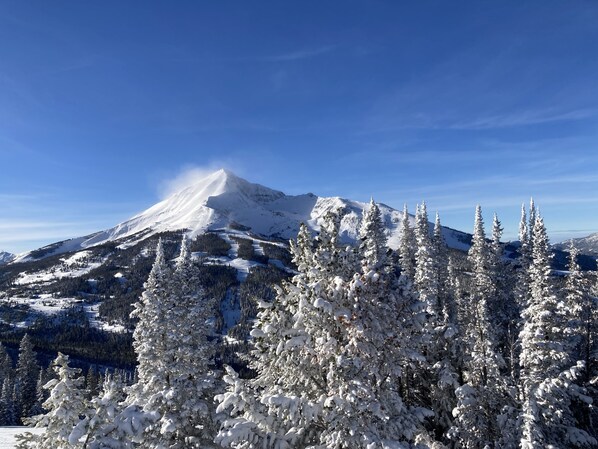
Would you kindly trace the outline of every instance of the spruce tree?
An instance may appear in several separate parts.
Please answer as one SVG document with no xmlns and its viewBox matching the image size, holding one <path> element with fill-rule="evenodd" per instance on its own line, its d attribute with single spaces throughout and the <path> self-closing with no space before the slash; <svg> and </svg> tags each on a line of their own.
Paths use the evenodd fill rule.
<svg viewBox="0 0 598 449">
<path fill-rule="evenodd" d="M 136 426 L 129 429 L 134 442 L 140 443 L 142 448 L 153 448 L 155 444 L 162 444 L 163 413 L 168 407 L 169 399 L 167 395 L 171 386 L 170 364 L 173 357 L 173 351 L 171 343 L 173 337 L 167 316 L 171 310 L 174 299 L 170 285 L 173 275 L 165 260 L 162 242 L 160 239 L 156 249 L 156 257 L 140 300 L 135 304 L 131 316 L 139 319 L 133 334 L 133 344 L 137 357 L 137 382 L 129 388 L 127 399 L 123 408 L 124 416 L 118 417 L 126 423 L 129 417 L 137 422 Z M 168 429 L 164 429 L 164 434 L 169 434 Z"/>
<path fill-rule="evenodd" d="M 520 268 L 517 283 L 517 296 L 520 308 L 522 309 L 526 307 L 530 290 L 529 270 L 532 257 L 530 235 L 527 219 L 525 205 L 522 203 L 521 212 L 521 217 L 519 225 L 519 240 L 520 244 L 519 253 L 519 262 Z"/>
<path fill-rule="evenodd" d="M 451 431 L 451 437 L 466 448 L 499 447 L 507 447 L 509 443 L 503 439 L 508 437 L 500 426 L 506 421 L 500 417 L 504 407 L 510 406 L 507 384 L 500 371 L 503 361 L 497 351 L 496 342 L 492 326 L 489 303 L 496 291 L 492 281 L 490 265 L 491 261 L 490 249 L 486 241 L 481 206 L 476 206 L 474 229 L 471 247 L 468 256 L 472 274 L 471 293 L 464 337 L 464 345 L 467 356 L 465 360 L 465 384 L 456 389 L 458 403 L 453 413 L 455 417 L 455 424 Z"/>
<path fill-rule="evenodd" d="M 123 414 L 123 403 L 125 399 L 124 384 L 113 375 L 107 374 L 104 379 L 100 393 L 91 399 L 88 413 L 74 428 L 68 439 L 75 444 L 82 440 L 82 449 L 128 449 L 133 447 L 133 443 L 129 439 L 125 429 L 121 427 Z"/>
<path fill-rule="evenodd" d="M 417 248 L 415 258 L 416 262 L 414 279 L 416 289 L 420 297 L 420 300 L 426 304 L 427 311 L 431 316 L 436 317 L 439 311 L 438 294 L 438 278 L 433 245 L 430 236 L 429 225 L 427 211 L 425 201 L 417 207 L 415 234 Z"/>
<path fill-rule="evenodd" d="M 16 448 L 23 449 L 70 449 L 80 447 L 79 441 L 71 438 L 72 431 L 79 422 L 81 417 L 88 412 L 88 405 L 85 398 L 86 392 L 83 388 L 85 382 L 84 377 L 79 376 L 81 370 L 69 366 L 69 356 L 59 353 L 52 365 L 58 378 L 49 381 L 44 388 L 50 391 L 49 398 L 42 404 L 47 413 L 30 419 L 29 422 L 39 428 L 45 428 L 44 434 L 34 435 L 29 432 L 16 436 L 19 443 Z"/>
<path fill-rule="evenodd" d="M 410 220 L 407 205 L 405 203 L 401 221 L 401 241 L 398 250 L 400 261 L 401 271 L 404 276 L 411 281 L 414 281 L 415 271 L 415 256 L 416 246 L 414 230 L 410 225 Z"/>
<path fill-rule="evenodd" d="M 419 397 L 419 405 L 432 409 L 437 409 L 439 416 L 438 422 L 433 423 L 434 433 L 438 436 L 446 431 L 449 418 L 440 403 L 445 395 L 442 390 L 453 389 L 453 385 L 448 386 L 445 381 L 452 377 L 444 373 L 445 367 L 439 362 L 443 357 L 443 340 L 442 335 L 443 327 L 442 307 L 439 296 L 439 286 L 438 263 L 435 252 L 435 247 L 430 236 L 428 216 L 425 202 L 416 207 L 416 218 L 415 233 L 416 243 L 414 288 L 420 301 L 425 305 L 425 321 L 423 329 L 422 339 L 418 342 L 419 346 L 414 345 L 414 349 L 422 353 L 424 357 L 413 368 L 414 383 Z"/>
<path fill-rule="evenodd" d="M 566 309 L 555 293 L 551 275 L 550 259 L 551 255 L 548 239 L 543 219 L 538 214 L 534 223 L 532 259 L 529 270 L 530 290 L 528 304 L 522 314 L 524 322 L 520 337 L 521 343 L 521 378 L 523 389 L 523 404 L 521 418 L 521 449 L 539 449 L 552 445 L 556 447 L 582 447 L 596 444 L 596 440 L 579 427 L 571 406 L 573 398 L 583 401 L 587 398 L 583 389 L 577 385 L 583 366 L 570 359 L 567 346 L 568 340 L 566 329 L 567 323 Z"/>
<path fill-rule="evenodd" d="M 35 405 L 36 401 L 36 384 L 38 376 L 39 367 L 30 337 L 26 333 L 21 341 L 19 348 L 19 353 L 15 376 L 15 406 L 19 418 L 25 418 L 31 416 L 32 409 Z"/>
<path fill-rule="evenodd" d="M 11 377 L 5 377 L 2 384 L 2 388 L 0 398 L 0 425 L 5 426 L 12 426 L 17 424 L 17 418 L 15 410 L 14 398 L 13 391 L 14 393 L 14 388 Z"/>
<path fill-rule="evenodd" d="M 422 411 L 406 405 L 397 379 L 402 375 L 402 367 L 422 357 L 413 353 L 411 348 L 421 335 L 421 324 L 423 320 L 423 304 L 415 300 L 408 290 L 400 286 L 391 265 L 384 226 L 378 206 L 372 201 L 363 221 L 360 234 L 359 256 L 362 270 L 355 274 L 349 285 L 348 297 L 353 309 L 351 324 L 347 329 L 347 342 L 342 352 L 346 361 L 334 373 L 336 378 L 328 395 L 343 398 L 329 429 L 325 431 L 324 440 L 328 448 L 341 447 L 390 447 L 409 444 L 422 430 L 421 422 L 426 415 Z"/>
<path fill-rule="evenodd" d="M 431 402 L 430 406 L 435 414 L 433 421 L 436 440 L 446 441 L 447 433 L 453 424 L 452 411 L 456 405 L 455 390 L 459 386 L 458 363 L 458 350 L 456 343 L 458 332 L 455 313 L 456 309 L 455 299 L 449 279 L 449 267 L 450 263 L 447 247 L 443 237 L 440 217 L 437 212 L 432 240 L 432 249 L 434 268 L 432 272 L 436 277 L 435 281 L 438 287 L 438 298 L 434 316 L 428 318 L 434 321 L 428 324 L 434 329 L 427 346 L 427 353 L 434 380 L 429 386 Z"/>
<path fill-rule="evenodd" d="M 401 396 L 393 377 L 401 374 L 396 360 L 413 356 L 395 333 L 402 330 L 401 322 L 413 327 L 414 319 L 398 321 L 397 303 L 403 300 L 390 289 L 392 274 L 387 264 L 387 248 L 377 206 L 372 204 L 364 217 L 357 265 L 353 251 L 340 246 L 338 240 L 339 217 L 328 215 L 313 245 L 306 228 L 302 226 L 297 242 L 291 246 L 299 272 L 290 283 L 283 284 L 274 303 L 260 302 L 261 310 L 252 332 L 255 347 L 250 365 L 258 373 L 256 378 L 244 381 L 229 367 L 225 379 L 229 387 L 225 394 L 218 396 L 220 411 L 229 411 L 231 417 L 225 421 L 217 439 L 222 446 L 236 448 L 285 447 L 354 448 L 401 447 L 402 442 L 413 441 L 418 434 L 423 412 L 408 407 L 401 402 Z M 396 326 L 385 326 L 393 317 Z M 412 304 L 402 312 L 413 313 Z"/>
<path fill-rule="evenodd" d="M 564 314 L 568 317 L 565 333 L 568 340 L 569 360 L 574 361 L 579 361 L 584 365 L 579 375 L 578 383 L 589 391 L 593 401 L 597 400 L 594 383 L 596 379 L 596 361 L 597 354 L 596 338 L 598 327 L 596 320 L 596 302 L 590 293 L 590 289 L 578 263 L 579 251 L 571 242 L 569 250 L 569 268 L 565 286 Z M 598 436 L 598 431 L 594 430 L 592 411 L 593 407 L 588 407 L 586 402 L 573 399 L 573 407 L 581 428 L 593 433 L 594 437 Z"/>
<path fill-rule="evenodd" d="M 3 381 L 5 378 L 14 376 L 14 372 L 12 360 L 8 353 L 7 353 L 6 349 L 2 343 L 0 343 L 0 381 Z"/>
<path fill-rule="evenodd" d="M 166 320 L 162 325 L 166 328 L 167 334 L 164 363 L 168 371 L 163 388 L 165 400 L 157 410 L 161 415 L 159 423 L 161 432 L 155 435 L 152 442 L 153 447 L 180 448 L 200 447 L 205 448 L 211 446 L 216 432 L 213 420 L 214 411 L 213 402 L 215 383 L 214 363 L 215 351 L 214 343 L 209 340 L 214 332 L 212 321 L 215 314 L 215 299 L 207 295 L 200 285 L 199 275 L 189 252 L 188 241 L 184 238 L 181 247 L 181 252 L 172 279 L 169 296 L 170 302 L 167 307 Z"/>
<path fill-rule="evenodd" d="M 513 274 L 511 263 L 505 260 L 503 245 L 501 241 L 503 230 L 502 225 L 495 212 L 493 219 L 492 232 L 492 238 L 489 255 L 491 280 L 494 291 L 489 303 L 490 313 L 495 323 L 497 347 L 506 363 L 506 370 L 511 378 L 510 383 L 514 384 L 517 378 L 518 366 L 518 343 L 520 308 L 514 288 L 516 284 Z"/>
</svg>

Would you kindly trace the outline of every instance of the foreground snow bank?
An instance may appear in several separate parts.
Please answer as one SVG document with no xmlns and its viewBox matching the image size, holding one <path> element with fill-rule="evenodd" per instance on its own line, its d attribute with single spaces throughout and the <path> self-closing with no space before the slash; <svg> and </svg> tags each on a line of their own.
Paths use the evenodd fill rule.
<svg viewBox="0 0 598 449">
<path fill-rule="evenodd" d="M 19 427 L 0 427 L 0 449 L 14 449 L 16 445 L 15 435 L 28 431 L 35 434 L 41 434 L 44 429 L 35 428 Z"/>
</svg>

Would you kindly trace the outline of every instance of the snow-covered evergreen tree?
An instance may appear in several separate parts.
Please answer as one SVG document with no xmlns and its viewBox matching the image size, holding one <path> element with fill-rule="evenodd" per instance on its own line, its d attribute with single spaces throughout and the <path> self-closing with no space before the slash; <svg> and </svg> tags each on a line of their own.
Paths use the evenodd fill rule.
<svg viewBox="0 0 598 449">
<path fill-rule="evenodd" d="M 13 394 L 14 390 L 13 382 L 11 377 L 7 376 L 3 380 L 0 398 L 0 424 L 3 426 L 12 426 L 17 424 L 17 418 L 16 414 Z"/>
<path fill-rule="evenodd" d="M 47 392 L 44 388 L 44 386 L 47 382 L 47 381 L 44 375 L 44 370 L 40 368 L 36 386 L 36 401 L 34 405 L 31 410 L 32 416 L 39 415 L 44 413 L 43 404 L 47 398 Z"/>
<path fill-rule="evenodd" d="M 407 205 L 405 203 L 401 221 L 401 239 L 398 251 L 400 259 L 401 273 L 412 282 L 414 280 L 415 272 L 415 256 L 416 246 L 414 229 L 410 225 L 409 215 Z"/>
<path fill-rule="evenodd" d="M 43 387 L 50 391 L 49 398 L 44 402 L 43 406 L 47 413 L 32 418 L 28 421 L 36 427 L 45 428 L 45 432 L 40 435 L 34 435 L 29 432 L 17 436 L 19 443 L 16 448 L 23 449 L 66 449 L 81 448 L 81 443 L 70 439 L 71 433 L 80 420 L 87 412 L 88 405 L 85 399 L 84 377 L 79 376 L 81 370 L 69 366 L 69 356 L 59 353 L 53 364 L 57 378 L 50 381 Z"/>
<path fill-rule="evenodd" d="M 30 337 L 26 333 L 20 342 L 19 353 L 15 376 L 15 407 L 19 417 L 27 417 L 31 416 L 31 412 L 36 402 L 36 382 L 38 377 L 39 367 Z"/>
<path fill-rule="evenodd" d="M 465 360 L 465 384 L 456 389 L 458 404 L 454 411 L 455 423 L 450 435 L 465 448 L 502 447 L 509 447 L 509 442 L 504 440 L 505 434 L 501 425 L 506 420 L 500 418 L 504 408 L 512 409 L 509 399 L 507 384 L 500 371 L 503 361 L 498 352 L 490 314 L 489 303 L 496 293 L 496 289 L 492 282 L 490 249 L 486 241 L 481 207 L 477 205 L 472 243 L 468 256 L 472 272 L 471 293 L 463 342 L 467 356 Z"/>
<path fill-rule="evenodd" d="M 427 352 L 435 381 L 430 386 L 430 406 L 435 414 L 433 421 L 435 436 L 438 440 L 446 440 L 447 431 L 453 426 L 452 412 L 456 405 L 455 389 L 459 386 L 459 360 L 460 356 L 457 344 L 458 329 L 456 318 L 456 306 L 454 292 L 449 277 L 449 267 L 451 263 L 444 239 L 439 215 L 437 212 L 432 241 L 432 253 L 435 266 L 432 273 L 436 276 L 436 282 L 438 286 L 438 304 L 434 316 L 428 318 L 435 320 L 428 325 L 433 328 L 433 334 L 427 346 Z"/>
<path fill-rule="evenodd" d="M 438 311 L 439 315 L 444 315 L 447 308 L 450 308 L 450 305 L 445 303 L 450 302 L 450 288 L 448 278 L 448 249 L 442 231 L 440 216 L 437 211 L 436 214 L 432 240 L 433 253 L 435 261 L 437 278 L 439 310 Z"/>
<path fill-rule="evenodd" d="M 13 367 L 12 360 L 6 350 L 6 349 L 2 343 L 0 343 L 0 381 L 3 381 L 5 378 L 14 376 L 14 371 Z"/>
<path fill-rule="evenodd" d="M 273 303 L 259 302 L 260 311 L 251 334 L 254 342 L 250 367 L 257 372 L 257 378 L 243 382 L 230 367 L 224 379 L 229 386 L 227 393 L 217 397 L 220 411 L 229 410 L 230 418 L 224 422 L 216 440 L 223 446 L 236 448 L 279 447 L 304 447 L 317 440 L 324 423 L 324 402 L 327 390 L 326 370 L 331 366 L 335 366 L 335 357 L 338 353 L 339 340 L 343 329 L 338 320 L 347 321 L 351 314 L 348 309 L 335 320 L 329 313 L 322 313 L 318 308 L 336 309 L 334 299 L 336 288 L 330 283 L 340 271 L 338 239 L 338 217 L 327 215 L 316 242 L 313 246 L 306 226 L 302 225 L 296 243 L 290 246 L 299 272 L 293 279 L 293 283 L 284 283 L 277 291 L 277 297 Z M 323 348 L 328 356 L 321 357 Z M 344 280 L 339 278 L 337 282 L 342 285 Z M 317 334 L 311 336 L 312 329 Z"/>
<path fill-rule="evenodd" d="M 511 378 L 511 383 L 515 384 L 518 371 L 518 342 L 520 314 L 519 303 L 514 288 L 516 284 L 511 263 L 504 260 L 504 250 L 501 241 L 503 231 L 502 224 L 494 213 L 492 229 L 492 237 L 489 255 L 491 280 L 494 291 L 489 303 L 490 316 L 495 324 L 494 328 L 496 337 L 497 347 L 506 364 L 506 370 Z"/>
<path fill-rule="evenodd" d="M 229 386 L 228 391 L 218 397 L 221 411 L 229 410 L 231 417 L 225 421 L 217 439 L 222 446 L 237 448 L 359 448 L 406 447 L 417 436 L 419 423 L 425 412 L 405 406 L 394 377 L 401 374 L 397 360 L 414 356 L 399 338 L 403 323 L 413 326 L 414 320 L 399 320 L 401 312 L 413 314 L 413 302 L 403 311 L 397 306 L 404 300 L 392 288 L 392 272 L 388 266 L 387 250 L 378 207 L 372 203 L 364 219 L 357 267 L 353 251 L 340 246 L 338 240 L 339 219 L 334 216 L 327 216 L 314 245 L 306 228 L 302 226 L 296 243 L 291 246 L 299 272 L 290 283 L 283 284 L 274 303 L 260 302 L 261 310 L 252 333 L 255 347 L 251 366 L 257 373 L 256 379 L 244 380 L 229 368 L 225 379 Z M 391 320 L 395 326 L 386 326 Z"/>
<path fill-rule="evenodd" d="M 542 218 L 537 214 L 534 225 L 532 260 L 529 270 L 530 288 L 529 301 L 523 313 L 524 324 L 521 333 L 521 378 L 523 390 L 523 403 L 521 419 L 521 449 L 536 449 L 548 447 L 581 447 L 595 445 L 597 441 L 579 427 L 571 406 L 572 400 L 589 401 L 583 389 L 577 385 L 583 365 L 571 359 L 567 349 L 568 338 L 566 330 L 567 320 L 564 306 L 555 293 L 552 281 L 550 277 L 551 271 L 550 263 L 551 255 L 546 229 Z"/>
<path fill-rule="evenodd" d="M 525 206 L 526 205 L 522 204 L 521 211 L 521 217 L 519 225 L 519 237 L 520 247 L 519 249 L 520 255 L 519 259 L 520 267 L 517 283 L 517 296 L 520 308 L 522 309 L 526 307 L 530 291 L 529 282 L 529 269 L 532 257 L 531 248 L 530 234 Z"/>
<path fill-rule="evenodd" d="M 103 382 L 102 388 L 99 394 L 91 400 L 88 413 L 73 429 L 69 439 L 74 445 L 83 440 L 82 449 L 129 449 L 134 447 L 129 436 L 126 431 L 126 426 L 122 426 L 123 420 L 123 405 L 125 398 L 124 384 L 111 374 L 107 374 Z"/>
<path fill-rule="evenodd" d="M 449 367 L 446 363 L 445 353 L 443 310 L 439 295 L 439 262 L 436 256 L 434 243 L 430 235 L 429 224 L 426 203 L 417 206 L 415 220 L 415 233 L 416 243 L 414 288 L 420 300 L 426 307 L 425 321 L 422 338 L 417 347 L 414 341 L 414 348 L 424 355 L 424 359 L 413 366 L 413 383 L 418 393 L 420 405 L 437 410 L 437 421 L 433 422 L 433 431 L 439 437 L 446 432 L 450 419 L 447 407 L 446 392 L 454 389 L 454 377 L 452 372 L 448 371 Z"/>
<path fill-rule="evenodd" d="M 167 330 L 165 361 L 168 372 L 163 388 L 165 401 L 160 410 L 160 436 L 156 435 L 153 439 L 162 440 L 162 447 L 155 443 L 155 447 L 177 448 L 206 447 L 211 446 L 217 430 L 213 422 L 214 409 L 213 402 L 215 381 L 214 368 L 215 346 L 209 339 L 214 334 L 213 321 L 215 314 L 215 299 L 207 296 L 201 287 L 198 272 L 191 258 L 187 241 L 184 237 L 181 247 L 181 252 L 173 275 L 170 291 L 171 302 L 166 315 L 166 322 L 162 324 Z"/>
<path fill-rule="evenodd" d="M 142 296 L 138 302 L 134 304 L 134 309 L 131 316 L 137 318 L 138 322 L 133 335 L 133 344 L 137 357 L 136 382 L 127 389 L 127 397 L 123 405 L 121 413 L 116 417 L 117 427 L 113 431 L 121 445 L 118 449 L 133 447 L 133 443 L 137 443 L 142 447 L 150 447 L 151 441 L 144 441 L 148 430 L 152 430 L 160 415 L 156 410 L 158 401 L 162 401 L 164 380 L 168 374 L 168 369 L 165 364 L 166 332 L 165 323 L 167 297 L 169 293 L 168 286 L 173 274 L 166 263 L 161 239 L 157 244 L 155 261 L 145 284 Z"/>
<path fill-rule="evenodd" d="M 430 315 L 435 317 L 439 315 L 438 290 L 438 278 L 434 250 L 430 236 L 427 209 L 424 201 L 416 210 L 416 225 L 415 229 L 416 249 L 415 260 L 416 260 L 414 281 L 416 289 L 420 297 L 420 300 L 426 304 L 427 311 Z"/>
<path fill-rule="evenodd" d="M 578 377 L 578 384 L 587 389 L 594 402 L 598 399 L 596 392 L 598 378 L 596 378 L 596 359 L 598 355 L 596 340 L 598 325 L 596 321 L 596 300 L 592 297 L 590 288 L 578 262 L 580 251 L 571 243 L 569 251 L 569 272 L 567 276 L 565 287 L 564 316 L 568 317 L 565 333 L 569 340 L 568 345 L 569 359 L 573 361 L 578 360 L 583 362 L 583 368 Z M 573 405 L 580 427 L 593 433 L 594 437 L 598 436 L 598 430 L 594 430 L 592 411 L 593 407 L 588 407 L 584 401 L 577 401 L 573 399 Z"/>
<path fill-rule="evenodd" d="M 423 303 L 417 310 L 417 303 L 409 292 L 399 287 L 389 260 L 385 231 L 378 206 L 372 201 L 362 223 L 359 248 L 361 268 L 349 284 L 349 297 L 353 312 L 351 322 L 347 328 L 348 340 L 342 351 L 343 362 L 330 376 L 333 380 L 329 385 L 329 396 L 338 397 L 334 419 L 325 431 L 323 440 L 328 448 L 370 448 L 395 447 L 409 444 L 421 431 L 421 422 L 426 414 L 425 410 L 406 406 L 397 380 L 402 374 L 402 367 L 422 357 L 413 353 L 414 340 L 420 337 L 423 320 Z"/>
</svg>

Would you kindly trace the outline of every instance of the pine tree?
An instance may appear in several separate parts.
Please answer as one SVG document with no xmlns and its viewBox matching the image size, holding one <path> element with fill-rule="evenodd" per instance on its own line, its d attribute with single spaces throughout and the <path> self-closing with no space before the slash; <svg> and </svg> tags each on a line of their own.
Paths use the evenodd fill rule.
<svg viewBox="0 0 598 449">
<path fill-rule="evenodd" d="M 16 402 L 15 406 L 19 417 L 29 417 L 36 402 L 36 382 L 38 377 L 39 367 L 30 337 L 26 333 L 21 342 L 19 348 L 19 354 L 15 376 L 15 388 Z"/>
<path fill-rule="evenodd" d="M 596 347 L 596 333 L 598 329 L 598 323 L 596 323 L 596 303 L 589 293 L 589 289 L 578 262 L 579 250 L 571 243 L 569 251 L 569 273 L 566 280 L 565 289 L 565 297 L 563 315 L 568 317 L 567 324 L 565 331 L 568 342 L 569 360 L 574 361 L 579 361 L 583 363 L 583 369 L 579 374 L 578 383 L 592 393 L 594 389 Z M 594 428 L 592 421 L 592 407 L 588 407 L 586 402 L 573 399 L 573 405 L 580 427 L 591 432 Z M 596 394 L 591 395 L 596 401 Z"/>
<path fill-rule="evenodd" d="M 423 413 L 405 406 L 392 376 L 401 374 L 395 362 L 401 352 L 404 357 L 412 357 L 407 347 L 388 343 L 400 341 L 395 333 L 403 321 L 393 327 L 383 325 L 398 315 L 395 301 L 401 302 L 400 298 L 387 296 L 391 273 L 388 269 L 384 233 L 379 222 L 379 211 L 373 203 L 364 218 L 357 266 L 353 252 L 338 245 L 339 217 L 327 216 L 314 246 L 305 227 L 301 228 L 297 242 L 291 246 L 299 274 L 280 288 L 275 303 L 260 302 L 261 309 L 252 333 L 255 347 L 250 366 L 258 373 L 255 379 L 243 380 L 229 367 L 225 379 L 229 387 L 226 393 L 217 397 L 220 411 L 230 410 L 231 419 L 225 420 L 216 441 L 225 447 L 250 448 L 317 447 L 321 448 L 400 447 L 399 441 L 412 441 L 416 436 Z M 394 310 L 392 317 L 384 316 Z M 412 326 L 413 320 L 404 320 Z"/>
<path fill-rule="evenodd" d="M 430 376 L 429 371 L 438 358 L 438 330 L 442 320 L 442 307 L 439 300 L 439 284 L 438 265 L 435 252 L 435 247 L 430 236 L 428 217 L 425 201 L 416 207 L 415 226 L 416 251 L 415 258 L 415 268 L 414 287 L 421 302 L 425 304 L 426 310 L 426 321 L 421 351 L 427 358 L 426 362 L 419 366 L 417 375 L 423 383 L 421 387 L 423 396 L 431 396 L 429 380 Z"/>
<path fill-rule="evenodd" d="M 415 271 L 415 255 L 416 247 L 414 230 L 409 223 L 409 217 L 407 205 L 405 203 L 401 223 L 401 239 L 398 251 L 400 259 L 401 271 L 404 276 L 411 281 L 414 281 Z"/>
<path fill-rule="evenodd" d="M 0 424 L 3 426 L 14 426 L 17 422 L 17 417 L 15 411 L 14 397 L 13 394 L 14 388 L 11 377 L 5 377 L 3 382 L 2 387 L 0 398 Z"/>
<path fill-rule="evenodd" d="M 93 366 L 89 366 L 87 372 L 85 379 L 85 389 L 89 392 L 90 398 L 98 394 L 98 388 L 100 387 L 99 382 L 99 378 L 97 373 Z"/>
<path fill-rule="evenodd" d="M 447 247 L 443 237 L 439 214 L 437 212 L 431 245 L 431 253 L 434 266 L 429 275 L 435 277 L 434 281 L 437 286 L 438 296 L 434 314 L 428 316 L 427 341 L 425 348 L 428 359 L 429 367 L 425 367 L 426 370 L 431 370 L 435 380 L 422 388 L 429 390 L 430 406 L 435 414 L 433 427 L 436 439 L 445 441 L 447 432 L 452 426 L 453 420 L 452 411 L 456 405 L 454 391 L 459 385 L 458 377 L 456 337 L 458 332 L 455 318 L 456 308 L 455 299 L 449 279 L 449 259 Z M 419 376 L 426 379 L 425 372 Z"/>
<path fill-rule="evenodd" d="M 336 405 L 335 417 L 328 429 L 324 432 L 323 440 L 328 448 L 343 447 L 391 447 L 402 444 L 409 444 L 415 435 L 421 433 L 421 422 L 426 414 L 421 410 L 406 406 L 397 380 L 401 375 L 403 366 L 422 356 L 415 356 L 410 347 L 421 334 L 416 322 L 423 322 L 423 304 L 417 309 L 417 303 L 409 292 L 397 285 L 397 280 L 390 264 L 385 232 L 378 206 L 372 201 L 362 223 L 359 250 L 361 268 L 349 284 L 348 298 L 352 305 L 353 312 L 351 322 L 347 329 L 347 343 L 341 352 L 346 361 L 330 375 L 334 377 L 328 396 L 342 398 Z"/>
<path fill-rule="evenodd" d="M 536 219 L 539 215 L 534 202 L 533 198 L 534 197 L 530 198 L 529 213 L 529 217 L 527 229 L 528 233 L 527 240 L 529 248 L 528 248 L 530 260 L 533 256 L 534 237 L 535 229 L 535 225 Z"/>
<path fill-rule="evenodd" d="M 526 307 L 530 290 L 529 283 L 529 269 L 532 257 L 530 235 L 529 229 L 527 221 L 525 205 L 522 203 L 521 212 L 521 217 L 519 227 L 520 254 L 519 259 L 520 267 L 517 284 L 517 295 L 520 309 L 522 309 Z"/>
<path fill-rule="evenodd" d="M 32 417 L 33 416 L 39 415 L 44 413 L 43 404 L 47 398 L 46 389 L 45 391 L 44 386 L 47 382 L 44 375 L 44 370 L 40 369 L 36 385 L 36 401 L 34 405 L 31 410 Z"/>
<path fill-rule="evenodd" d="M 100 393 L 91 400 L 88 414 L 75 427 L 69 437 L 70 441 L 76 442 L 83 441 L 82 449 L 128 449 L 133 447 L 133 443 L 129 439 L 125 429 L 121 427 L 123 414 L 122 405 L 125 399 L 124 384 L 108 373 L 104 379 Z"/>
<path fill-rule="evenodd" d="M 567 344 L 565 307 L 557 297 L 550 277 L 551 271 L 550 263 L 551 255 L 545 226 L 541 216 L 536 216 L 534 227 L 532 261 L 529 269 L 530 291 L 528 304 L 522 314 L 524 322 L 520 337 L 522 350 L 520 358 L 523 395 L 521 442 L 522 449 L 538 449 L 553 445 L 557 447 L 581 447 L 596 444 L 596 440 L 579 428 L 571 408 L 571 398 L 583 401 L 587 399 L 583 390 L 577 384 L 583 364 L 577 364 L 570 359 L 567 349 Z"/>
<path fill-rule="evenodd" d="M 416 262 L 415 271 L 415 286 L 421 301 L 425 303 L 429 314 L 436 317 L 439 313 L 438 292 L 438 278 L 434 250 L 430 237 L 429 226 L 427 211 L 425 201 L 417 208 L 415 234 L 417 248 L 415 258 Z"/>
<path fill-rule="evenodd" d="M 451 306 L 444 303 L 450 302 L 450 290 L 448 278 L 448 249 L 444 238 L 439 214 L 437 211 L 436 215 L 432 241 L 433 252 L 436 266 L 436 268 L 439 302 L 439 308 L 438 313 L 443 316 L 444 310 Z"/>
<path fill-rule="evenodd" d="M 154 435 L 149 437 L 152 442 L 150 447 L 181 448 L 201 447 L 205 448 L 212 445 L 216 430 L 213 420 L 214 409 L 213 404 L 215 376 L 213 371 L 215 352 L 214 343 L 208 341 L 214 331 L 210 321 L 215 314 L 215 299 L 207 296 L 201 287 L 197 270 L 191 258 L 186 237 L 181 244 L 181 252 L 172 280 L 166 306 L 166 321 L 161 325 L 166 329 L 165 358 L 164 362 L 167 372 L 162 386 L 163 396 L 155 410 L 161 415 L 160 421 L 154 426 Z"/>
<path fill-rule="evenodd" d="M 14 377 L 14 371 L 13 367 L 12 360 L 6 350 L 6 349 L 2 343 L 0 343 L 0 381 L 2 381 L 8 377 Z"/>
<path fill-rule="evenodd" d="M 29 432 L 16 436 L 19 443 L 16 448 L 23 449 L 71 449 L 80 446 L 79 442 L 70 438 L 74 428 L 79 422 L 81 417 L 87 413 L 87 402 L 85 398 L 84 377 L 79 376 L 81 370 L 69 367 L 69 356 L 59 353 L 53 364 L 57 378 L 48 382 L 44 388 L 50 391 L 49 398 L 44 402 L 43 406 L 47 413 L 30 419 L 29 422 L 39 428 L 46 428 L 42 435 L 34 435 Z"/>
<path fill-rule="evenodd" d="M 160 239 L 156 249 L 156 257 L 140 300 L 135 304 L 131 316 L 139 319 L 133 334 L 133 346 L 137 355 L 137 382 L 129 388 L 127 399 L 122 410 L 126 416 L 118 416 L 125 424 L 130 416 L 132 426 L 129 430 L 133 441 L 140 443 L 143 448 L 152 448 L 154 443 L 161 444 L 162 440 L 156 436 L 161 435 L 162 425 L 159 421 L 162 417 L 162 413 L 167 407 L 168 399 L 166 395 L 171 384 L 169 363 L 172 359 L 171 336 L 167 316 L 172 306 L 173 300 L 170 284 L 173 275 L 165 260 L 162 242 Z"/>
<path fill-rule="evenodd" d="M 515 282 L 513 277 L 510 263 L 504 260 L 504 250 L 501 241 L 503 230 L 501 223 L 495 213 L 493 218 L 492 237 L 490 248 L 490 275 L 494 292 L 489 304 L 490 314 L 496 324 L 495 331 L 497 346 L 506 364 L 506 370 L 510 375 L 512 383 L 516 382 L 518 370 L 518 343 L 520 308 L 514 289 Z"/>
<path fill-rule="evenodd" d="M 468 254 L 472 275 L 471 296 L 469 301 L 464 339 L 465 352 L 468 356 L 465 361 L 466 383 L 456 389 L 458 403 L 453 413 L 455 417 L 455 424 L 450 433 L 452 438 L 467 448 L 500 447 L 508 446 L 507 442 L 500 440 L 506 436 L 499 424 L 505 420 L 499 419 L 504 407 L 509 406 L 507 385 L 499 370 L 504 363 L 496 348 L 496 342 L 491 323 L 489 302 L 497 291 L 492 282 L 490 266 L 491 260 L 489 247 L 486 241 L 481 206 L 476 206 L 474 230 L 471 247 Z"/>
</svg>

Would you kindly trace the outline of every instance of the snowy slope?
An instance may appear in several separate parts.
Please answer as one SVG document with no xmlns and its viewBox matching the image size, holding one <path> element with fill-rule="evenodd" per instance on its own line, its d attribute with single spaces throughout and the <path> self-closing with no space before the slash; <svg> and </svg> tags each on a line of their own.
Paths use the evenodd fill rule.
<svg viewBox="0 0 598 449">
<path fill-rule="evenodd" d="M 252 234 L 270 238 L 290 239 L 296 236 L 301 222 L 306 222 L 315 231 L 328 211 L 343 209 L 346 213 L 342 221 L 342 236 L 348 242 L 356 238 L 362 213 L 367 204 L 335 197 L 319 197 L 311 193 L 293 196 L 244 180 L 226 170 L 218 170 L 203 179 L 113 228 L 90 235 L 50 245 L 43 251 L 41 257 L 36 256 L 34 252 L 19 255 L 16 261 L 24 261 L 78 250 L 113 241 L 128 246 L 159 232 L 187 229 L 193 236 L 209 230 L 223 229 L 240 225 L 248 228 Z M 400 240 L 400 227 L 402 212 L 381 204 L 381 210 L 389 232 L 389 246 L 396 248 Z M 449 246 L 464 250 L 469 248 L 467 234 L 445 228 L 444 233 Z"/>
<path fill-rule="evenodd" d="M 585 237 L 572 239 L 558 244 L 552 245 L 557 249 L 568 251 L 571 242 L 580 250 L 582 254 L 586 254 L 591 255 L 598 256 L 598 232 Z"/>
<path fill-rule="evenodd" d="M 2 265 L 11 262 L 16 256 L 13 254 L 8 252 L 2 251 L 0 251 L 0 265 Z"/>
<path fill-rule="evenodd" d="M 26 432 L 30 432 L 35 434 L 39 434 L 43 433 L 44 429 L 23 427 L 0 427 L 0 449 L 12 449 L 16 447 L 15 435 L 20 434 Z"/>
</svg>

